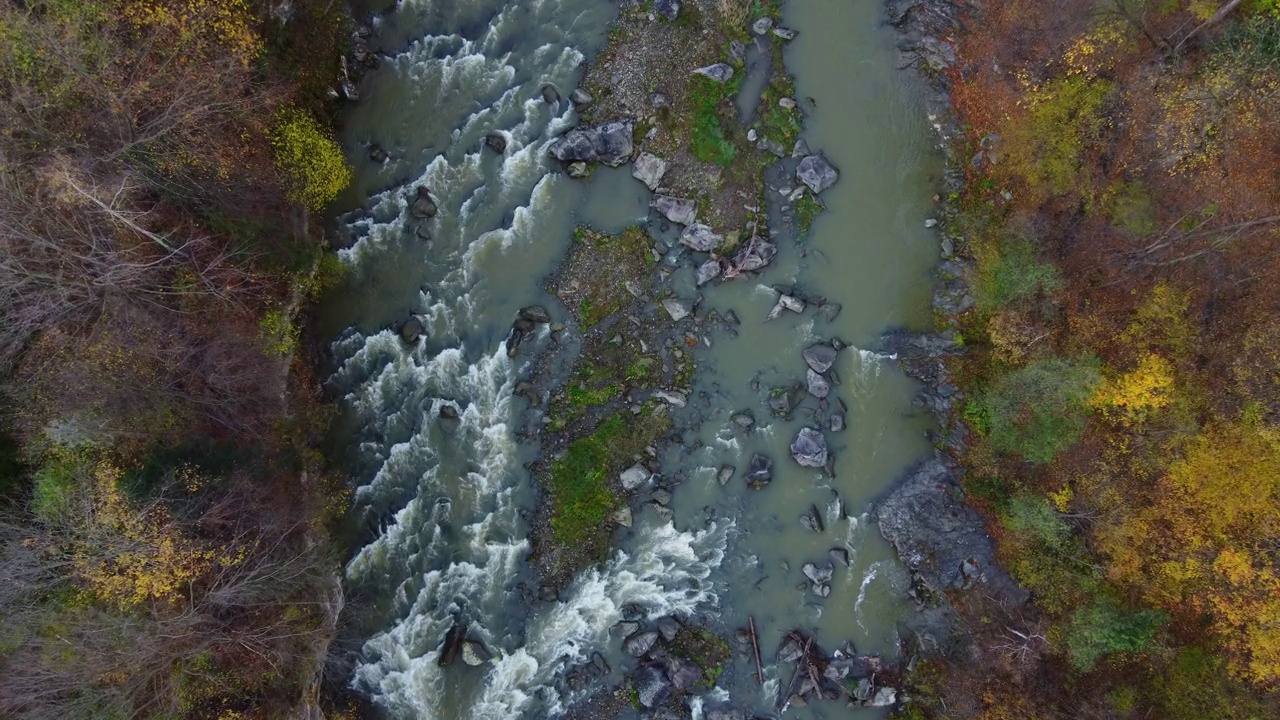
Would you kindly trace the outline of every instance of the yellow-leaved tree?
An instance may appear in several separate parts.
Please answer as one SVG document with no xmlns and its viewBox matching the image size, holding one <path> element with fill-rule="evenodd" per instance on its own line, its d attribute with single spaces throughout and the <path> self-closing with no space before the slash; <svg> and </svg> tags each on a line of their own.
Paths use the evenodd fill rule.
<svg viewBox="0 0 1280 720">
<path fill-rule="evenodd" d="M 1262 685 L 1280 681 L 1280 579 L 1277 575 L 1275 550 L 1280 542 L 1280 430 L 1241 422 L 1211 426 L 1191 441 L 1184 457 L 1174 462 L 1150 495 L 1149 503 L 1131 512 L 1119 512 L 1098 528 L 1099 548 L 1108 559 L 1108 572 L 1113 579 L 1135 588 L 1149 603 L 1186 618 L 1208 618 L 1210 629 L 1228 652 L 1228 664 L 1235 674 Z"/>
<path fill-rule="evenodd" d="M 319 210 L 336 198 L 352 179 L 352 169 L 346 162 L 340 147 L 310 114 L 297 108 L 284 108 L 278 115 L 272 133 L 272 143 L 278 169 L 285 180 L 290 199 L 312 210 Z"/>
</svg>

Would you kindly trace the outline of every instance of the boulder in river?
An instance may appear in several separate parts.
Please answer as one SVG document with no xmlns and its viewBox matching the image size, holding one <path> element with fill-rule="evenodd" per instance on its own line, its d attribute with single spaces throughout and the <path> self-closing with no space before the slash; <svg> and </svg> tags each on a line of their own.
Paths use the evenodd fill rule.
<svg viewBox="0 0 1280 720">
<path fill-rule="evenodd" d="M 462 643 L 461 655 L 464 663 L 475 668 L 488 662 L 491 656 L 483 644 L 478 641 L 468 639 Z"/>
<path fill-rule="evenodd" d="M 655 195 L 650 202 L 650 207 L 668 220 L 681 225 L 690 226 L 694 224 L 697 213 L 697 204 L 695 200 L 663 195 Z"/>
<path fill-rule="evenodd" d="M 433 218 L 438 212 L 438 207 L 431 197 L 429 189 L 425 186 L 418 186 L 415 192 L 415 197 L 410 206 L 410 213 L 415 217 L 422 219 Z"/>
<path fill-rule="evenodd" d="M 399 335 L 404 342 L 411 345 L 416 344 L 425 332 L 425 328 L 422 322 L 418 318 L 414 317 L 405 321 L 401 326 L 399 330 Z"/>
<path fill-rule="evenodd" d="M 463 643 L 465 639 L 466 627 L 460 624 L 456 624 L 448 631 L 440 648 L 440 653 L 438 659 L 438 665 L 445 666 L 451 664 L 458 655 L 462 648 Z"/>
<path fill-rule="evenodd" d="M 802 427 L 790 445 L 791 454 L 797 463 L 804 467 L 821 468 L 827 466 L 828 456 L 827 444 L 825 438 L 819 430 L 811 427 Z"/>
<path fill-rule="evenodd" d="M 709 260 L 697 268 L 696 273 L 696 282 L 698 286 L 704 285 L 719 276 L 722 270 L 720 262 L 713 260 Z"/>
<path fill-rule="evenodd" d="M 736 467 L 732 465 L 726 464 L 721 466 L 717 474 L 717 479 L 720 485 L 725 486 L 736 472 Z"/>
<path fill-rule="evenodd" d="M 806 387 L 809 393 L 815 397 L 820 399 L 825 398 L 830 394 L 831 388 L 831 383 L 826 377 L 810 368 L 806 374 Z"/>
<path fill-rule="evenodd" d="M 754 489 L 760 489 L 769 484 L 772 479 L 773 462 L 765 456 L 755 452 L 751 457 L 745 477 L 746 482 L 748 486 Z"/>
<path fill-rule="evenodd" d="M 548 84 L 542 86 L 541 93 L 544 101 L 548 104 L 554 104 L 560 101 L 560 94 L 554 85 Z"/>
<path fill-rule="evenodd" d="M 821 584 L 830 582 L 834 573 L 834 565 L 829 562 L 820 566 L 813 563 L 806 563 L 802 568 L 803 574 L 810 580 L 815 583 Z"/>
<path fill-rule="evenodd" d="M 645 655 L 653 648 L 657 641 L 659 636 L 659 632 L 655 630 L 647 630 L 638 632 L 628 637 L 624 642 L 623 647 L 625 652 L 634 657 L 641 657 Z"/>
<path fill-rule="evenodd" d="M 738 413 L 735 413 L 731 418 L 732 422 L 744 430 L 749 430 L 755 423 L 755 419 L 749 410 Z"/>
<path fill-rule="evenodd" d="M 652 666 L 646 666 L 639 669 L 633 677 L 633 683 L 636 690 L 636 697 L 642 707 L 652 709 L 663 703 L 671 694 L 672 686 L 665 673 L 659 668 Z"/>
<path fill-rule="evenodd" d="M 708 706 L 704 708 L 704 716 L 706 720 L 745 720 L 745 714 L 742 710 L 726 704 L 718 704 Z"/>
<path fill-rule="evenodd" d="M 784 311 L 790 311 L 799 314 L 804 312 L 806 305 L 804 301 L 792 295 L 783 294 L 772 309 L 767 317 L 767 320 L 774 320 L 781 316 Z"/>
<path fill-rule="evenodd" d="M 696 74 L 702 75 L 720 84 L 732 79 L 734 73 L 733 67 L 725 63 L 718 63 L 704 67 L 692 71 Z"/>
<path fill-rule="evenodd" d="M 486 135 L 484 144 L 499 155 L 506 153 L 508 141 L 505 135 L 498 132 L 493 132 Z"/>
<path fill-rule="evenodd" d="M 708 225 L 695 223 L 688 226 L 681 235 L 679 242 L 697 252 L 709 252 L 719 246 L 723 241 L 723 236 L 714 233 Z"/>
<path fill-rule="evenodd" d="M 597 162 L 616 167 L 630 160 L 633 149 L 632 135 L 635 123 L 629 119 L 610 122 L 595 126 L 580 127 L 571 130 L 552 144 L 548 152 L 556 159 L 564 163 L 585 162 Z"/>
<path fill-rule="evenodd" d="M 835 184 L 838 179 L 839 174 L 835 167 L 827 160 L 823 154 L 809 155 L 800 160 L 796 172 L 797 179 L 809 187 L 812 192 L 818 194 Z"/>
<path fill-rule="evenodd" d="M 821 512 L 816 505 L 811 504 L 810 508 L 800 516 L 800 521 L 803 527 L 813 532 L 820 533 L 825 532 L 825 525 Z"/>
<path fill-rule="evenodd" d="M 760 269 L 771 263 L 776 256 L 777 250 L 774 244 L 758 237 L 752 237 L 750 241 L 741 245 L 737 250 L 732 258 L 734 274 L 742 272 L 752 272 Z"/>
<path fill-rule="evenodd" d="M 828 429 L 833 432 L 841 432 L 847 427 L 847 421 L 845 415 L 839 412 L 831 414 L 828 420 Z"/>
<path fill-rule="evenodd" d="M 647 152 L 642 152 L 632 164 L 632 176 L 644 183 L 652 191 L 657 190 L 667 170 L 667 163 L 662 158 Z"/>
<path fill-rule="evenodd" d="M 544 307 L 536 305 L 531 305 L 520 309 L 519 314 L 520 318 L 536 323 L 544 324 L 551 322 L 551 317 L 549 311 Z"/>
<path fill-rule="evenodd" d="M 641 464 L 637 463 L 623 472 L 620 477 L 620 481 L 624 489 L 631 491 L 636 489 L 649 480 L 652 475 L 650 471 Z"/>
<path fill-rule="evenodd" d="M 669 21 L 675 20 L 678 16 L 681 6 L 680 0 L 655 0 L 653 7 L 654 11 L 661 17 Z"/>
<path fill-rule="evenodd" d="M 834 364 L 839 353 L 832 345 L 823 343 L 809 346 L 803 351 L 802 356 L 809 368 L 819 373 L 826 373 Z"/>
<path fill-rule="evenodd" d="M 658 619 L 655 624 L 658 631 L 667 642 L 673 641 L 679 632 L 680 628 L 680 624 L 676 619 L 669 616 L 665 616 Z"/>
</svg>

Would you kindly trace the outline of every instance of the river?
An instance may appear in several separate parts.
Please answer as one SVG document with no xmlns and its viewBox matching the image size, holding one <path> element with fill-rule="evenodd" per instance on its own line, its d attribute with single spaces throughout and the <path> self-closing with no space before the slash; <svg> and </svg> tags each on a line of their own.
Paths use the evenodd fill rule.
<svg viewBox="0 0 1280 720">
<path fill-rule="evenodd" d="M 791 627 L 813 631 L 831 650 L 848 641 L 860 652 L 894 654 L 898 621 L 907 609 L 906 575 L 867 517 L 867 505 L 924 452 L 929 421 L 910 404 L 916 388 L 876 346 L 887 328 L 929 326 L 930 271 L 939 256 L 936 238 L 924 228 L 942 160 L 932 147 L 918 88 L 900 71 L 879 0 L 791 0 L 782 22 L 799 33 L 784 52 L 800 98 L 811 98 L 803 138 L 842 170 L 806 240 L 780 243 L 778 258 L 761 276 L 705 287 L 706 304 L 743 318 L 736 337 L 720 336 L 698 352 L 697 401 L 686 412 L 686 447 L 663 458 L 664 467 L 689 476 L 675 491 L 673 523 L 642 513 L 608 561 L 579 575 L 555 602 L 525 603 L 529 544 L 523 512 L 537 501 L 526 466 L 537 450 L 516 440 L 525 401 L 512 393 L 528 359 L 508 356 L 503 341 L 518 308 L 537 302 L 564 314 L 542 287 L 582 222 L 609 233 L 647 220 L 649 191 L 623 169 L 595 172 L 589 182 L 572 181 L 554 167 L 546 147 L 577 121 L 569 102 L 545 103 L 542 86 L 553 83 L 566 97 L 580 75 L 579 65 L 604 47 L 617 5 L 606 0 L 410 0 L 374 20 L 371 45 L 383 53 L 383 65 L 361 82 L 362 100 L 347 111 L 343 143 L 358 172 L 340 223 L 352 276 L 324 309 L 321 329 L 332 337 L 332 384 L 346 399 L 341 441 L 356 489 L 353 513 L 362 541 L 346 565 L 346 584 L 360 602 L 363 645 L 351 684 L 391 718 L 473 719 L 553 716 L 598 687 L 569 691 L 561 673 L 600 651 L 622 678 L 620 639 L 609 630 L 636 603 L 653 617 L 672 614 L 696 619 L 729 636 L 751 616 L 759 629 L 767 683 L 758 685 L 753 661 L 737 659 L 709 696 L 761 713 L 773 710 L 789 670 L 772 662 L 773 650 Z M 768 411 L 768 389 L 804 380 L 803 347 L 834 336 L 850 345 L 834 367 L 842 382 L 832 393 L 849 405 L 847 430 L 828 435 L 837 460 L 833 479 L 791 464 L 786 445 L 805 419 L 772 420 Z M 832 323 L 809 313 L 763 322 L 775 300 L 773 284 L 794 285 L 844 306 Z M 438 665 L 443 637 L 460 620 L 495 656 L 480 667 Z M 744 470 L 753 451 L 775 459 L 775 480 L 761 492 L 715 482 L 716 470 L 726 462 Z M 799 570 L 804 562 L 826 563 L 833 547 L 848 552 L 850 566 L 837 565 L 828 598 L 815 595 Z M 417 222 L 408 210 L 419 185 L 430 187 L 440 210 L 435 218 Z M 412 313 L 424 321 L 426 338 L 414 347 L 402 342 L 393 328 Z M 751 435 L 733 431 L 729 416 L 748 408 L 760 422 Z M 814 504 L 825 514 L 822 533 L 803 527 L 798 517 Z M 483 147 L 484 136 L 497 130 L 508 142 L 502 155 Z M 821 706 L 789 709 L 788 717 L 821 717 Z M 389 153 L 385 164 L 368 160 L 372 143 Z M 444 405 L 458 409 L 458 423 L 438 421 Z M 673 283 L 692 282 L 687 269 Z"/>
</svg>

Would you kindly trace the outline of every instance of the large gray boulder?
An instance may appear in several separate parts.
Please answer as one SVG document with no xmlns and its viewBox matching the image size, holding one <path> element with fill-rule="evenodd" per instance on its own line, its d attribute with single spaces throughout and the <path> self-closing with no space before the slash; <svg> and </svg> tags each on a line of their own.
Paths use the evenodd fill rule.
<svg viewBox="0 0 1280 720">
<path fill-rule="evenodd" d="M 796 462 L 804 467 L 821 468 L 826 466 L 828 459 L 828 451 L 825 438 L 819 430 L 809 427 L 804 427 L 797 433 L 790 446 L 791 453 Z"/>
<path fill-rule="evenodd" d="M 806 375 L 806 387 L 809 393 L 815 397 L 820 399 L 825 398 L 830 394 L 831 388 L 831 384 L 829 380 L 821 374 L 809 369 Z"/>
<path fill-rule="evenodd" d="M 720 263 L 715 260 L 709 260 L 697 268 L 696 273 L 696 282 L 698 286 L 704 285 L 720 275 L 722 269 Z"/>
<path fill-rule="evenodd" d="M 809 187 L 812 192 L 818 194 L 835 184 L 838 179 L 839 174 L 835 167 L 821 153 L 813 155 L 808 155 L 799 162 L 796 172 L 797 179 Z"/>
<path fill-rule="evenodd" d="M 838 357 L 838 351 L 832 346 L 828 344 L 816 344 L 808 347 L 803 351 L 802 355 L 807 365 L 814 371 L 818 373 L 825 373 L 832 367 Z"/>
<path fill-rule="evenodd" d="M 653 8 L 658 15 L 670 21 L 675 20 L 678 16 L 681 6 L 680 0 L 655 0 Z"/>
<path fill-rule="evenodd" d="M 627 119 L 605 123 L 600 125 L 575 128 L 553 143 L 549 149 L 549 153 L 558 160 L 565 163 L 584 162 L 597 162 L 616 167 L 630 160 L 633 149 L 632 135 L 635 123 L 631 120 Z"/>
<path fill-rule="evenodd" d="M 426 219 L 434 217 L 438 212 L 438 206 L 431 197 L 429 189 L 425 186 L 419 186 L 416 190 L 415 196 L 410 206 L 410 213 L 415 217 L 421 219 Z"/>
<path fill-rule="evenodd" d="M 634 657 L 641 657 L 647 654 L 654 646 L 658 640 L 659 634 L 657 630 L 648 630 L 635 633 L 625 640 L 623 646 L 625 652 Z"/>
<path fill-rule="evenodd" d="M 734 268 L 739 272 L 751 272 L 756 271 L 770 264 L 776 256 L 778 250 L 774 244 L 758 237 L 753 237 L 750 241 L 741 245 L 734 254 L 732 260 Z"/>
<path fill-rule="evenodd" d="M 697 212 L 697 201 L 690 199 L 680 198 L 664 195 L 656 195 L 651 199 L 650 207 L 664 217 L 673 222 L 681 225 L 690 226 L 694 224 Z"/>
<path fill-rule="evenodd" d="M 980 514 L 965 502 L 962 491 L 952 473 L 940 459 L 934 457 L 913 468 L 875 509 L 875 516 L 882 535 L 895 549 L 900 559 L 928 586 L 936 591 L 964 587 L 975 582 L 984 585 L 987 593 L 1003 601 L 1020 604 L 1030 597 L 996 562 L 993 541 L 985 531 L 986 523 Z"/>
<path fill-rule="evenodd" d="M 657 190 L 667 169 L 667 163 L 662 159 L 650 153 L 641 152 L 632 165 L 632 176 L 644 183 L 652 191 Z"/>
<path fill-rule="evenodd" d="M 698 665 L 688 660 L 674 656 L 666 660 L 666 676 L 675 687 L 682 692 L 689 692 L 695 689 L 702 679 L 702 672 Z"/>
<path fill-rule="evenodd" d="M 722 83 L 726 82 L 732 78 L 734 74 L 733 67 L 725 63 L 717 63 L 712 65 L 700 68 L 693 71 L 696 74 L 702 75 L 716 82 Z"/>
<path fill-rule="evenodd" d="M 686 228 L 679 239 L 680 243 L 695 251 L 702 252 L 711 252 L 723 242 L 723 236 L 714 233 L 708 225 L 694 223 Z"/>
<path fill-rule="evenodd" d="M 672 691 L 672 685 L 663 671 L 657 667 L 647 666 L 637 671 L 633 678 L 634 686 L 637 692 L 637 699 L 643 708 L 654 708 L 664 702 L 670 695 Z"/>
</svg>

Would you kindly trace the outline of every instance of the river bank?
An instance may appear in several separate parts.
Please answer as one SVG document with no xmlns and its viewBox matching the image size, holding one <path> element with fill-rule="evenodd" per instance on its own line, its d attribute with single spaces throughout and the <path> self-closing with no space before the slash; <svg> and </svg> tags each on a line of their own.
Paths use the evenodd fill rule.
<svg viewBox="0 0 1280 720">
<path fill-rule="evenodd" d="M 1246 66 L 1272 77 L 1257 53 L 1280 26 L 1268 6 L 1224 2 L 1214 13 L 1182 2 L 1117 18 L 998 2 L 976 3 L 890 3 L 890 17 L 902 34 L 904 60 L 936 79 L 936 123 L 951 149 L 951 186 L 938 220 L 944 256 L 936 305 L 941 335 L 891 338 L 911 373 L 930 385 L 919 401 L 941 418 L 937 457 L 914 471 L 879 507 L 882 530 L 943 601 L 916 594 L 964 629 L 948 637 L 923 637 L 903 717 L 1261 717 L 1275 713 L 1276 695 L 1260 677 L 1271 672 L 1254 625 L 1233 614 L 1250 591 L 1235 585 L 1230 596 L 1202 602 L 1178 593 L 1215 593 L 1232 554 L 1270 532 L 1237 525 L 1209 542 L 1206 528 L 1235 505 L 1208 488 L 1249 485 L 1253 470 L 1240 465 L 1227 481 L 1216 464 L 1270 433 L 1270 423 L 1243 408 L 1271 394 L 1245 379 L 1273 361 L 1236 353 L 1271 332 L 1256 313 L 1275 296 L 1270 283 L 1247 281 L 1224 293 L 1221 278 L 1251 276 L 1252 251 L 1210 241 L 1240 228 L 1258 248 L 1269 243 L 1257 229 L 1276 202 L 1274 188 L 1247 184 L 1255 125 L 1241 85 L 1228 80 L 1219 91 L 1213 139 L 1193 150 L 1174 135 L 1205 120 L 1207 109 L 1191 99 L 1208 77 L 1235 77 Z M 1218 182 L 1229 166 L 1245 184 L 1237 191 Z M 1269 570 L 1258 564 L 1248 584 L 1271 582 Z M 1178 222 L 1178 217 L 1201 216 L 1203 231 Z M 1227 305 L 1239 321 L 1218 320 Z"/>
</svg>

